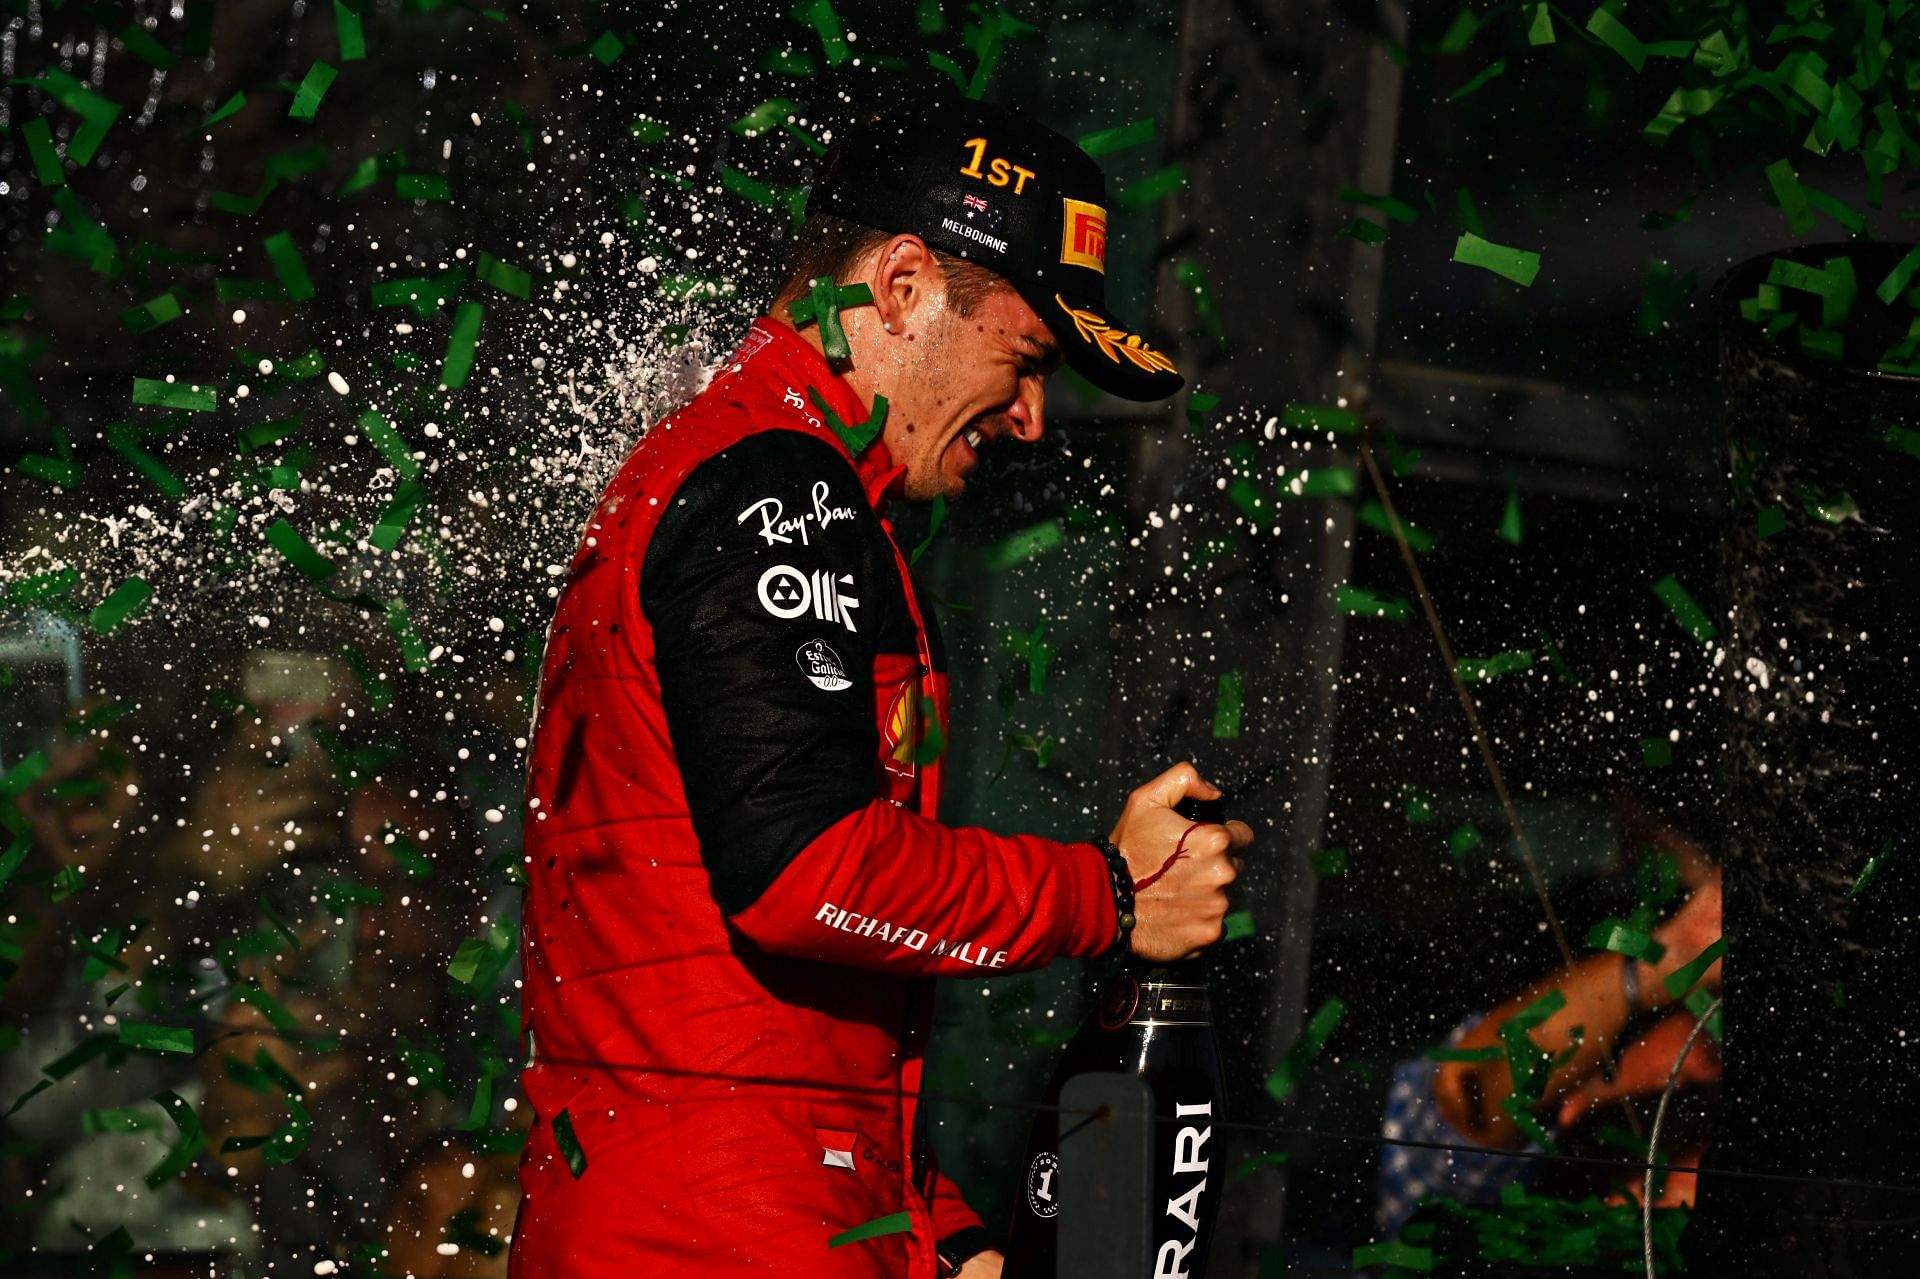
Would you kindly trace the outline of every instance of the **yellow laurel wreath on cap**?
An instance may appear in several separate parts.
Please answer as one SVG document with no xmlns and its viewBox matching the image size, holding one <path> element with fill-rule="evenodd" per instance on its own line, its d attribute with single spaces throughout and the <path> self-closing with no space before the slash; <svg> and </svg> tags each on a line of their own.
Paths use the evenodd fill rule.
<svg viewBox="0 0 1920 1279">
<path fill-rule="evenodd" d="M 1161 372 L 1177 375 L 1177 369 L 1167 356 L 1150 346 L 1138 335 L 1116 328 L 1094 313 L 1074 307 L 1056 292 L 1056 302 L 1072 318 L 1081 337 L 1094 345 L 1113 362 L 1119 363 L 1122 357 L 1148 373 Z"/>
</svg>

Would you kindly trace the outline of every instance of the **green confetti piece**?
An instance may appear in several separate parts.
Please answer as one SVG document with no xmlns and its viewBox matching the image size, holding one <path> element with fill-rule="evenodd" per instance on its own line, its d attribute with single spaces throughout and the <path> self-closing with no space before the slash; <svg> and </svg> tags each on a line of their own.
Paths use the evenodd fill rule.
<svg viewBox="0 0 1920 1279">
<path fill-rule="evenodd" d="M 644 145 L 652 145 L 664 141 L 670 136 L 670 132 L 666 126 L 641 116 L 631 122 L 628 128 L 629 136 Z"/>
<path fill-rule="evenodd" d="M 1404 622 L 1410 618 L 1412 611 L 1411 603 L 1402 598 L 1379 594 L 1368 589 L 1349 585 L 1341 585 L 1335 589 L 1335 606 L 1344 614 L 1377 617 L 1397 622 Z"/>
<path fill-rule="evenodd" d="M 1648 767 L 1663 767 L 1670 766 L 1672 762 L 1672 745 L 1669 739 L 1662 737 L 1642 738 L 1641 744 L 1643 764 Z"/>
<path fill-rule="evenodd" d="M 164 1121 L 162 1117 L 141 1106 L 86 1110 L 82 1115 L 82 1131 L 89 1134 L 104 1134 L 161 1131 Z"/>
<path fill-rule="evenodd" d="M 346 0 L 334 0 L 333 9 L 335 20 L 339 56 L 343 63 L 365 59 L 366 49 L 363 22 L 357 7 Z"/>
<path fill-rule="evenodd" d="M 80 476 L 79 465 L 69 461 L 36 454 L 30 454 L 20 458 L 13 467 L 16 471 L 62 488 L 72 488 L 77 486 Z"/>
<path fill-rule="evenodd" d="M 1461 228 L 1478 236 L 1485 237 L 1485 229 L 1478 214 L 1469 190 L 1462 188 L 1455 193 L 1455 216 Z"/>
<path fill-rule="evenodd" d="M 131 424 L 117 423 L 107 427 L 106 436 L 109 447 L 137 470 L 164 495 L 174 500 L 186 495 L 186 486 L 174 473 L 133 439 Z"/>
<path fill-rule="evenodd" d="M 1555 43 L 1556 37 L 1549 4 L 1543 0 L 1533 6 L 1533 16 L 1530 22 L 1528 32 L 1528 44 L 1536 47 Z"/>
<path fill-rule="evenodd" d="M 986 553 L 986 563 L 990 571 L 999 572 L 1057 548 L 1064 543 L 1064 533 L 1058 520 L 1049 520 L 1008 535 Z"/>
<path fill-rule="evenodd" d="M 1884 303 L 1891 306 L 1904 291 L 1920 269 L 1920 245 L 1916 245 L 1906 253 L 1876 288 L 1875 295 Z"/>
<path fill-rule="evenodd" d="M 126 48 L 142 60 L 159 70 L 170 70 L 176 63 L 176 56 L 163 46 L 137 22 L 119 32 L 116 37 Z"/>
<path fill-rule="evenodd" d="M 1470 9 L 1464 7 L 1458 11 L 1441 37 L 1434 47 L 1436 52 L 1444 54 L 1455 54 L 1465 50 L 1481 28 L 1481 18 Z"/>
<path fill-rule="evenodd" d="M 420 673 L 430 668 L 427 647 L 417 634 L 407 605 L 402 601 L 395 600 L 388 603 L 383 610 L 385 623 L 401 649 L 405 667 L 409 672 Z"/>
<path fill-rule="evenodd" d="M 1502 1060 L 1505 1055 L 1504 1049 L 1497 1046 L 1488 1045 L 1476 1048 L 1465 1048 L 1442 1046 L 1429 1049 L 1425 1054 L 1428 1059 L 1443 1063 L 1482 1063 Z"/>
<path fill-rule="evenodd" d="M 289 300 L 297 303 L 312 299 L 317 293 L 290 233 L 280 232 L 265 240 L 265 248 Z"/>
<path fill-rule="evenodd" d="M 763 181 L 730 166 L 723 164 L 717 167 L 723 189 L 762 206 L 777 211 L 784 208 L 796 228 L 805 218 L 806 189 L 798 186 L 782 187 Z"/>
<path fill-rule="evenodd" d="M 296 91 L 288 112 L 289 118 L 309 122 L 314 120 L 323 99 L 338 73 L 336 69 L 326 62 L 317 60 L 309 70 Z"/>
<path fill-rule="evenodd" d="M 166 1090 L 154 1095 L 153 1100 L 161 1105 L 176 1127 L 178 1138 L 161 1162 L 144 1175 L 149 1189 L 156 1189 L 184 1171 L 207 1146 L 207 1139 L 193 1107 L 172 1090 Z"/>
<path fill-rule="evenodd" d="M 1494 244 L 1469 231 L 1463 232 L 1456 244 L 1453 260 L 1468 265 L 1483 268 L 1524 287 L 1529 287 L 1537 276 L 1540 259 L 1539 253 Z"/>
<path fill-rule="evenodd" d="M 877 1218 L 834 1235 L 828 1241 L 829 1248 L 837 1248 L 849 1244 L 883 1236 L 908 1232 L 912 1230 L 912 1221 L 910 1213 L 902 1211 Z"/>
<path fill-rule="evenodd" d="M 1710 642 L 1717 636 L 1717 630 L 1705 613 L 1673 575 L 1668 575 L 1652 584 L 1650 589 L 1665 603 L 1677 622 L 1691 634 L 1696 641 Z"/>
<path fill-rule="evenodd" d="M 1787 519 L 1784 510 L 1777 505 L 1760 510 L 1757 517 L 1757 536 L 1764 540 L 1784 531 L 1787 525 Z"/>
<path fill-rule="evenodd" d="M 150 379 L 136 376 L 133 380 L 132 402 L 137 405 L 146 405 L 191 411 L 214 411 L 218 408 L 216 387 L 174 382 L 169 379 Z"/>
<path fill-rule="evenodd" d="M 267 1017 L 270 1024 L 282 1031 L 292 1031 L 298 1029 L 298 1020 L 279 1000 L 254 981 L 249 981 L 235 989 L 233 996 L 235 1001 L 254 1007 Z"/>
<path fill-rule="evenodd" d="M 82 124 L 67 144 L 67 157 L 82 169 L 90 163 L 121 110 L 119 105 L 101 96 L 72 75 L 58 68 L 47 68 L 37 80 L 21 81 L 26 84 L 37 84 L 50 96 L 81 118 Z"/>
<path fill-rule="evenodd" d="M 1417 210 L 1407 202 L 1390 195 L 1374 195 L 1350 187 L 1340 190 L 1339 197 L 1342 202 L 1359 204 L 1376 209 L 1392 220 L 1406 224 L 1413 224 L 1417 219 Z"/>
<path fill-rule="evenodd" d="M 37 178 L 41 185 L 50 187 L 63 186 L 66 181 L 62 164 L 51 135 L 50 126 L 44 118 L 36 118 L 27 122 L 22 128 Z"/>
<path fill-rule="evenodd" d="M 1585 29 L 1626 61 L 1635 73 L 1642 72 L 1647 54 L 1642 43 L 1606 6 L 1595 9 Z"/>
<path fill-rule="evenodd" d="M 937 35 L 946 29 L 946 19 L 939 0 L 918 0 L 916 15 L 916 25 L 919 35 L 926 36 Z"/>
<path fill-rule="evenodd" d="M 812 56 L 804 52 L 790 49 L 768 50 L 759 63 L 762 71 L 797 78 L 813 77 L 818 71 Z M 934 55 L 929 54 L 930 62 Z"/>
<path fill-rule="evenodd" d="M 1507 68 L 1506 60 L 1502 58 L 1489 65 L 1460 87 L 1448 95 L 1447 101 L 1457 101 L 1476 92 L 1491 80 L 1504 74 Z"/>
<path fill-rule="evenodd" d="M 1089 156 L 1097 157 L 1133 148 L 1151 141 L 1156 135 L 1156 121 L 1150 117 L 1129 124 L 1087 133 L 1078 138 L 1078 146 Z"/>
<path fill-rule="evenodd" d="M 1427 825 L 1432 823 L 1435 816 L 1430 796 L 1418 787 L 1409 785 L 1403 788 L 1404 812 L 1408 822 L 1415 825 Z"/>
<path fill-rule="evenodd" d="M 1048 623 L 1043 618 L 1030 632 L 1010 631 L 1004 638 L 1004 646 L 1027 663 L 1029 672 L 1029 691 L 1036 696 L 1044 695 L 1047 671 L 1057 650 L 1043 639 Z"/>
<path fill-rule="evenodd" d="M 967 83 L 967 75 L 955 60 L 949 56 L 936 50 L 929 50 L 926 55 L 930 66 L 948 76 L 958 86 L 964 89 Z"/>
<path fill-rule="evenodd" d="M 1288 404 L 1283 411 L 1282 419 L 1285 426 L 1316 430 L 1323 430 L 1342 435 L 1359 435 L 1364 424 L 1358 415 L 1344 408 L 1324 405 Z"/>
<path fill-rule="evenodd" d="M 478 338 L 484 312 L 484 306 L 478 301 L 461 302 L 456 311 L 450 333 L 439 382 L 445 389 L 458 389 L 465 386 L 471 374 L 476 356 Z"/>
<path fill-rule="evenodd" d="M 800 0 L 791 15 L 794 20 L 812 25 L 819 37 L 827 64 L 831 67 L 838 67 L 850 58 L 849 44 L 840 20 L 830 0 Z"/>
<path fill-rule="evenodd" d="M 1473 822 L 1469 821 L 1463 823 L 1452 832 L 1448 839 L 1448 846 L 1451 855 L 1457 862 L 1468 853 L 1482 845 L 1483 837 Z"/>
<path fill-rule="evenodd" d="M 1596 924 L 1589 932 L 1585 942 L 1588 946 L 1621 954 L 1648 963 L 1656 963 L 1665 955 L 1665 947 L 1644 930 L 1633 927 L 1631 923 L 1615 919 L 1608 919 Z"/>
<path fill-rule="evenodd" d="M 124 310 L 120 316 L 122 326 L 130 333 L 141 334 L 180 318 L 185 312 L 176 292 L 168 291 L 144 303 Z"/>
<path fill-rule="evenodd" d="M 4 852 L 0 852 L 0 887 L 4 887 L 25 859 L 32 846 L 32 838 L 29 832 L 21 832 L 15 836 Z"/>
<path fill-rule="evenodd" d="M 12 605 L 29 605 L 40 604 L 71 591 L 78 581 L 76 572 L 68 567 L 19 579 L 7 584 L 4 594 L 5 603 Z M 0 784 L 0 793 L 6 793 L 5 784 Z"/>
<path fill-rule="evenodd" d="M 1663 983 L 1668 993 L 1677 1000 L 1685 997 L 1704 977 L 1713 964 L 1723 958 L 1727 950 L 1727 941 L 1723 936 L 1707 946 L 1699 955 L 1663 978 Z"/>
<path fill-rule="evenodd" d="M 852 425 L 842 421 L 815 388 L 809 387 L 807 393 L 821 413 L 825 422 L 852 456 L 857 457 L 881 435 L 888 413 L 888 401 L 884 395 L 876 393 L 867 419 L 860 424 Z"/>
<path fill-rule="evenodd" d="M 862 282 L 841 287 L 828 275 L 810 279 L 807 294 L 789 304 L 789 313 L 797 329 L 817 322 L 824 354 L 831 360 L 850 361 L 851 353 L 840 317 L 842 309 L 873 305 L 874 301 L 870 287 Z"/>
<path fill-rule="evenodd" d="M 1795 234 L 1806 234 L 1815 228 L 1815 220 L 1803 190 L 1789 162 L 1783 159 L 1767 166 L 1764 172 L 1782 211 Z"/>
<path fill-rule="evenodd" d="M 287 562 L 309 580 L 318 583 L 326 581 L 338 571 L 338 566 L 328 560 L 282 517 L 274 520 L 263 533 L 265 540 L 275 548 Z"/>
<path fill-rule="evenodd" d="M 1230 500 L 1256 529 L 1263 528 L 1271 515 L 1271 502 L 1260 486 L 1246 477 L 1236 477 L 1226 491 Z"/>
<path fill-rule="evenodd" d="M 909 554 L 909 565 L 915 565 L 930 547 L 946 516 L 946 503 L 944 495 L 937 495 L 932 503 L 928 530 L 925 537 Z"/>
<path fill-rule="evenodd" d="M 1516 482 L 1510 481 L 1506 503 L 1497 533 L 1501 540 L 1516 546 L 1521 544 L 1524 532 L 1521 506 Z"/>
<path fill-rule="evenodd" d="M 1893 840 L 1890 836 L 1878 852 L 1871 857 L 1846 895 L 1849 900 L 1861 894 L 1879 874 L 1893 850 Z"/>
<path fill-rule="evenodd" d="M 202 129 L 209 129 L 238 113 L 247 103 L 246 94 L 242 91 L 237 91 L 224 103 L 204 119 L 201 125 Z"/>
<path fill-rule="evenodd" d="M 1555 988 L 1534 1001 L 1503 1024 L 1498 1032 L 1504 1046 L 1512 1087 L 1507 1113 L 1517 1120 L 1526 1113 L 1526 1108 L 1538 1102 L 1551 1072 L 1552 1056 L 1529 1038 L 1529 1032 L 1537 1028 L 1566 1006 L 1565 993 Z"/>
<path fill-rule="evenodd" d="M 152 597 L 153 589 L 145 580 L 137 576 L 130 576 L 114 589 L 89 615 L 89 622 L 93 630 L 102 637 L 110 635 L 130 617 L 143 610 Z"/>
<path fill-rule="evenodd" d="M 1466 683 L 1484 682 L 1501 676 L 1531 669 L 1534 663 L 1533 654 L 1528 650 L 1502 652 L 1483 659 L 1456 659 L 1455 668 L 1456 674 Z"/>
<path fill-rule="evenodd" d="M 1213 737 L 1217 739 L 1237 739 L 1241 733 L 1243 698 L 1242 675 L 1238 672 L 1226 672 L 1219 677 L 1212 726 Z"/>
<path fill-rule="evenodd" d="M 1389 237 L 1389 231 L 1385 226 L 1365 218 L 1353 218 L 1342 227 L 1339 234 L 1345 235 L 1369 246 L 1376 246 L 1385 242 Z"/>
<path fill-rule="evenodd" d="M 1707 87 L 1692 89 L 1675 89 L 1652 120 L 1642 128 L 1643 136 L 1655 144 L 1665 143 L 1687 120 L 1705 115 L 1718 105 L 1723 95 L 1721 90 Z"/>
<path fill-rule="evenodd" d="M 1188 399 L 1185 410 L 1191 430 L 1197 432 L 1202 428 L 1204 418 L 1220 404 L 1220 397 L 1209 393 L 1195 391 Z"/>
<path fill-rule="evenodd" d="M 434 277 L 414 277 L 378 282 L 371 286 L 370 295 L 374 307 L 401 306 L 409 308 L 422 319 L 429 319 L 450 299 L 455 295 L 466 279 L 464 271 L 455 269 Z"/>
<path fill-rule="evenodd" d="M 476 277 L 482 282 L 512 296 L 525 300 L 531 300 L 531 276 L 527 271 L 497 259 L 483 252 L 479 255 Z"/>
<path fill-rule="evenodd" d="M 1704 989 L 1696 989 L 1689 994 L 1682 1003 L 1697 1019 L 1708 1019 L 1708 1032 L 1717 1042 L 1723 1040 L 1723 1009 L 1714 1009 L 1709 1019 L 1708 1011 L 1717 1001 L 1716 997 L 1710 992 Z"/>
<path fill-rule="evenodd" d="M 1357 509 L 1356 518 L 1358 523 L 1392 537 L 1394 522 L 1380 502 L 1370 500 Z M 1400 532 L 1412 550 L 1418 553 L 1424 553 L 1431 550 L 1434 544 L 1434 536 L 1417 526 L 1402 520 L 1398 520 Z"/>
<path fill-rule="evenodd" d="M 1859 236 L 1866 228 L 1866 218 L 1843 201 L 1809 185 L 1801 184 L 1800 189 L 1807 203 L 1816 211 L 1829 217 L 1851 236 Z"/>
<path fill-rule="evenodd" d="M 919 699 L 919 722 L 923 727 L 923 736 L 914 751 L 914 763 L 925 766 L 939 760 L 944 754 L 947 744 L 945 729 L 939 714 L 937 705 L 932 698 L 924 695 Z"/>
<path fill-rule="evenodd" d="M 626 52 L 626 45 L 616 33 L 610 30 L 601 35 L 588 47 L 588 52 L 603 65 L 612 65 Z"/>
<path fill-rule="evenodd" d="M 1229 942 L 1254 936 L 1257 930 L 1252 911 L 1242 910 L 1229 913 L 1223 920 L 1223 941 Z"/>
<path fill-rule="evenodd" d="M 399 544 L 407 528 L 427 495 L 426 489 L 419 484 L 410 481 L 402 484 L 383 512 L 368 538 L 369 543 L 384 552 L 392 552 Z"/>
<path fill-rule="evenodd" d="M 563 1108 L 554 1117 L 551 1124 L 552 1132 L 557 1145 L 566 1160 L 572 1176 L 576 1180 L 583 1176 L 588 1166 L 587 1156 L 574 1131 L 570 1115 L 567 1109 Z"/>
<path fill-rule="evenodd" d="M 1386 1241 L 1355 1248 L 1352 1257 L 1352 1265 L 1356 1270 L 1375 1265 L 1391 1265 L 1414 1271 L 1427 1272 L 1434 1270 L 1435 1259 L 1432 1248 L 1420 1247 L 1398 1241 Z"/>
<path fill-rule="evenodd" d="M 1339 847 L 1313 851 L 1310 855 L 1310 862 L 1316 875 L 1327 876 L 1345 874 L 1349 868 L 1349 855 L 1347 849 Z"/>
<path fill-rule="evenodd" d="M 394 426 L 377 411 L 369 409 L 359 414 L 358 423 L 375 447 L 402 478 L 416 481 L 420 474 L 419 464 L 413 456 L 413 451 Z"/>
<path fill-rule="evenodd" d="M 1183 166 L 1176 164 L 1166 166 L 1149 176 L 1127 186 L 1119 191 L 1114 202 L 1122 209 L 1137 209 L 1160 201 L 1185 185 L 1187 180 Z"/>
<path fill-rule="evenodd" d="M 437 174 L 402 172 L 395 175 L 395 192 L 400 198 L 427 201 L 446 201 L 451 199 L 451 188 L 447 178 Z"/>
<path fill-rule="evenodd" d="M 1282 495 L 1288 497 L 1352 497 L 1358 493 L 1358 479 L 1356 471 L 1341 466 L 1297 473 L 1288 479 L 1281 488 Z"/>
<path fill-rule="evenodd" d="M 1346 1009 L 1344 1002 L 1337 997 L 1330 997 L 1313 1014 L 1281 1064 L 1265 1081 L 1265 1090 L 1277 1101 L 1284 1102 L 1291 1095 L 1307 1069 L 1318 1056 L 1344 1016 Z"/>
<path fill-rule="evenodd" d="M 177 1027 L 145 1022 L 123 1021 L 119 1027 L 118 1042 L 121 1046 L 143 1051 L 191 1055 L 194 1051 L 193 1030 L 189 1027 Z"/>
<path fill-rule="evenodd" d="M 393 701 L 393 692 L 390 684 L 376 673 L 361 651 L 352 645 L 342 645 L 339 654 L 353 672 L 367 694 L 371 708 L 376 712 L 386 709 Z"/>
</svg>

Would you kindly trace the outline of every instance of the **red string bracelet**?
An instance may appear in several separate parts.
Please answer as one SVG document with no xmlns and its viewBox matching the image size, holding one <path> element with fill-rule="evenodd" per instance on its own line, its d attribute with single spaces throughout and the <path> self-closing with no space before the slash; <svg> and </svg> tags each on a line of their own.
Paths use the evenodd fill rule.
<svg viewBox="0 0 1920 1279">
<path fill-rule="evenodd" d="M 1173 864 L 1183 856 L 1186 841 L 1193 831 L 1202 827 L 1205 823 L 1195 822 L 1190 825 L 1180 838 L 1173 853 L 1165 860 L 1160 868 L 1146 877 L 1135 882 L 1133 887 L 1136 894 L 1151 886 L 1167 873 Z"/>
</svg>

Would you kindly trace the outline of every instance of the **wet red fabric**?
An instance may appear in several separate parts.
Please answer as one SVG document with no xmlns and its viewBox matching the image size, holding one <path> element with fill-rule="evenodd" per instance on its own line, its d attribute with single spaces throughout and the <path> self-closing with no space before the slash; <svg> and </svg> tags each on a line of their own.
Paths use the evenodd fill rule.
<svg viewBox="0 0 1920 1279">
<path fill-rule="evenodd" d="M 510 1255 L 515 1277 L 804 1275 L 933 1279 L 935 1243 L 979 1222 L 916 1142 L 916 1101 L 937 976 L 985 976 L 1101 952 L 1115 933 L 1106 865 L 1094 847 L 945 826 L 936 821 L 940 763 L 876 760 L 874 799 L 807 843 L 752 904 L 729 920 L 713 898 L 665 720 L 639 584 L 649 539 L 676 489 L 699 463 L 755 432 L 795 429 L 841 444 L 810 400 L 811 389 L 845 422 L 865 421 L 867 409 L 817 352 L 785 327 L 763 319 L 707 391 L 644 436 L 600 499 L 567 574 L 546 649 L 526 801 L 527 890 L 522 938 L 524 1020 L 534 1054 L 522 1084 L 537 1117 L 520 1166 L 524 1197 Z M 922 662 L 875 661 L 877 723 L 913 680 L 946 722 L 945 675 L 930 669 L 922 636 Z M 879 442 L 849 463 L 878 514 L 899 475 Z M 836 1233 L 904 1210 L 912 1229 L 830 1250 Z M 576 1177 L 553 1125 L 563 1111 L 585 1165 Z M 918 617 L 903 557 L 895 566 Z"/>
</svg>

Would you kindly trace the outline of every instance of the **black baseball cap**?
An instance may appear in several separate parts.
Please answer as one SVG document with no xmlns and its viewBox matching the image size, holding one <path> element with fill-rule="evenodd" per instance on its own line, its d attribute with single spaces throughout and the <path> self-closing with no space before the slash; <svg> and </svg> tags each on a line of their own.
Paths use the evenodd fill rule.
<svg viewBox="0 0 1920 1279">
<path fill-rule="evenodd" d="M 908 105 L 857 123 L 836 139 L 809 194 L 807 209 L 893 233 L 916 233 L 932 248 L 977 263 L 1003 277 L 1030 304 L 1059 342 L 1069 366 L 1103 390 L 1132 401 L 1158 401 L 1178 391 L 1184 383 L 1170 358 L 1114 319 L 1105 304 L 1106 190 L 1103 171 L 1078 145 L 1016 108 L 944 96 Z"/>
</svg>

